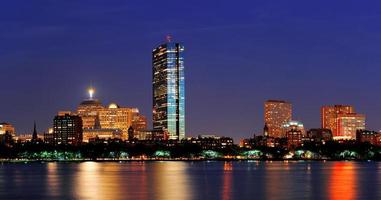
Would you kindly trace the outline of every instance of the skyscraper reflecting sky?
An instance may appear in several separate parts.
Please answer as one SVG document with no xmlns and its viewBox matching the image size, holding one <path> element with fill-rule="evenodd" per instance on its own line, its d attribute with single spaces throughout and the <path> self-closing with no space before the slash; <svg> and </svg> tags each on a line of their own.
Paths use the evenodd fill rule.
<svg viewBox="0 0 381 200">
<path fill-rule="evenodd" d="M 183 56 L 184 48 L 181 44 L 173 42 L 168 38 L 167 43 L 160 45 L 153 50 L 152 58 L 153 70 L 153 128 L 157 130 L 162 130 L 167 131 L 170 139 L 183 139 L 185 136 L 185 103 L 184 70 L 184 58 Z"/>
</svg>

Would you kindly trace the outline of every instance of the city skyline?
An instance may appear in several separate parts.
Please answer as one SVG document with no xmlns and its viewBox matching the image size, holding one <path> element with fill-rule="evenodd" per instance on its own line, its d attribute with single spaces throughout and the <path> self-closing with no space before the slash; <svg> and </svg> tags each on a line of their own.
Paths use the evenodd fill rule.
<svg viewBox="0 0 381 200">
<path fill-rule="evenodd" d="M 155 3 L 149 6 L 136 3 L 94 4 L 88 7 L 83 3 L 60 3 L 47 9 L 38 10 L 39 3 L 26 3 L 24 7 L 8 1 L 2 9 L 4 29 L 2 36 L 5 53 L 1 54 L 0 65 L 5 78 L 0 80 L 0 84 L 6 87 L 0 105 L 0 120 L 15 124 L 18 133 L 31 132 L 35 119 L 41 132 L 51 125 L 51 119 L 58 110 L 73 110 L 85 95 L 83 91 L 91 84 L 98 89 L 97 97 L 107 102 L 116 102 L 133 107 L 138 107 L 151 123 L 151 51 L 153 47 L 163 42 L 165 35 L 170 34 L 187 47 L 187 86 L 187 136 L 208 133 L 231 136 L 235 139 L 248 137 L 255 133 L 261 133 L 263 126 L 263 102 L 268 99 L 280 99 L 292 102 L 294 119 L 302 121 L 306 128 L 320 128 L 320 107 L 324 105 L 345 104 L 353 105 L 358 112 L 367 115 L 367 127 L 372 130 L 380 130 L 378 113 L 381 108 L 378 91 L 379 55 L 377 51 L 380 41 L 376 34 L 379 30 L 377 6 L 352 3 L 343 4 L 330 2 L 331 6 L 348 10 L 337 15 L 336 10 L 325 6 L 327 2 L 315 2 L 311 4 L 305 2 L 281 3 L 277 5 L 269 3 L 245 3 L 238 5 L 220 3 L 214 14 L 209 13 L 210 8 L 215 7 L 213 3 L 206 3 L 204 8 L 197 9 L 201 17 L 189 18 L 192 9 L 178 10 L 163 15 L 161 23 L 155 23 L 155 16 L 148 14 L 142 21 L 128 11 L 137 7 L 144 8 L 145 13 L 152 13 L 161 6 Z M 16 15 L 13 10 L 22 10 L 23 15 Z M 67 12 L 72 4 L 78 8 Z M 229 14 L 231 9 L 241 10 Z M 193 8 L 187 2 L 184 7 Z M 320 12 L 316 7 L 323 8 Z"/>
</svg>

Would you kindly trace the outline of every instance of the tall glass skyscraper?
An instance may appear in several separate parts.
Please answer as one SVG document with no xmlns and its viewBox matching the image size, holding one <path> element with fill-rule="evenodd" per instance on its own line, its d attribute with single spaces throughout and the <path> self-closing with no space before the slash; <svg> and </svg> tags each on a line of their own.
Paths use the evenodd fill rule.
<svg viewBox="0 0 381 200">
<path fill-rule="evenodd" d="M 183 56 L 184 48 L 181 44 L 172 42 L 169 39 L 168 42 L 157 47 L 153 51 L 152 57 L 153 69 L 153 128 L 156 130 L 163 130 L 167 132 L 170 139 L 176 140 L 185 138 L 185 109 L 184 64 L 184 58 Z"/>
</svg>

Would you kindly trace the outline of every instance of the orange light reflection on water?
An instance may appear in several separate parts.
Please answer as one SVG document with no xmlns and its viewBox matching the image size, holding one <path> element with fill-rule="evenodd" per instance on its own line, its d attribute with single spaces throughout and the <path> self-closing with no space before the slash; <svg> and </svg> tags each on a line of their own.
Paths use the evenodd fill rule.
<svg viewBox="0 0 381 200">
<path fill-rule="evenodd" d="M 329 177 L 329 182 L 328 186 L 329 196 L 331 200 L 348 200 L 357 199 L 357 193 L 356 189 L 357 177 L 356 171 L 355 164 L 354 162 L 334 162 L 332 167 L 330 176 Z"/>
<path fill-rule="evenodd" d="M 47 177 L 47 189 L 48 193 L 52 196 L 58 196 L 61 187 L 60 180 L 57 170 L 58 170 L 58 164 L 56 163 L 48 163 L 47 166 L 47 172 L 48 170 Z"/>
<path fill-rule="evenodd" d="M 123 199 L 123 195 L 124 191 L 121 182 L 119 174 L 120 167 L 116 163 L 108 164 L 93 162 L 85 162 L 78 165 L 77 172 L 73 181 L 73 187 L 75 195 L 81 199 Z"/>
<path fill-rule="evenodd" d="M 191 188 L 190 177 L 188 177 L 187 167 L 187 163 L 183 162 L 163 162 L 161 163 L 157 163 L 154 165 L 155 169 L 158 173 L 155 173 L 154 182 L 153 188 L 155 188 L 155 192 L 156 198 L 153 199 L 177 200 L 183 200 L 192 199 L 192 197 L 196 191 Z"/>
<path fill-rule="evenodd" d="M 223 180 L 223 184 L 222 193 L 221 195 L 223 200 L 227 200 L 231 199 L 232 193 L 232 176 L 233 166 L 232 162 L 226 162 L 224 163 Z"/>
</svg>

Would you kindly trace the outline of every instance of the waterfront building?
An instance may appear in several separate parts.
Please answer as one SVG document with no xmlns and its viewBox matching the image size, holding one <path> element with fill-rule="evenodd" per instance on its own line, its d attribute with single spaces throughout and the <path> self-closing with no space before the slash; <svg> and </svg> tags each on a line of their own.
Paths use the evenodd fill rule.
<svg viewBox="0 0 381 200">
<path fill-rule="evenodd" d="M 267 127 L 267 131 L 268 135 L 266 136 L 278 138 L 285 137 L 285 135 L 282 130 L 282 126 L 286 123 L 292 120 L 292 107 L 291 103 L 285 101 L 275 100 L 269 100 L 265 102 L 264 107 L 264 116 L 265 126 Z"/>
<path fill-rule="evenodd" d="M 381 134 L 379 132 L 366 130 L 357 130 L 356 135 L 356 141 L 359 142 L 368 142 L 373 145 L 381 145 Z"/>
<path fill-rule="evenodd" d="M 6 133 L 8 133 L 12 135 L 13 136 L 15 136 L 15 129 L 13 125 L 9 123 L 3 122 L 4 123 L 0 123 L 0 135 L 2 135 Z"/>
<path fill-rule="evenodd" d="M 115 129 L 99 128 L 95 128 L 93 129 L 83 129 L 83 137 L 82 141 L 87 143 L 93 139 L 102 139 L 106 140 L 113 139 L 122 139 L 123 137 L 123 132 L 119 129 Z"/>
<path fill-rule="evenodd" d="M 356 131 L 359 130 L 365 130 L 366 128 L 365 119 L 365 115 L 354 113 L 349 113 L 345 114 L 339 114 L 337 120 L 337 133 L 334 138 L 337 139 L 356 139 Z"/>
<path fill-rule="evenodd" d="M 134 140 L 135 136 L 134 138 L 134 130 L 132 126 L 130 126 L 128 130 L 128 140 L 130 141 Z"/>
<path fill-rule="evenodd" d="M 18 135 L 14 137 L 14 140 L 19 143 L 21 143 L 32 142 L 33 140 L 33 135 L 34 134 L 18 134 Z M 47 135 L 47 133 L 42 133 L 44 134 L 37 134 L 37 140 L 34 140 L 35 141 L 45 141 L 45 135 Z"/>
<path fill-rule="evenodd" d="M 8 147 L 12 147 L 12 146 L 14 142 L 13 135 L 9 132 L 5 132 L 4 134 L 0 134 L 0 144 L 4 145 Z"/>
<path fill-rule="evenodd" d="M 321 107 L 321 128 L 326 129 L 330 129 L 332 132 L 333 136 L 338 136 L 340 135 L 337 129 L 338 125 L 337 126 L 338 119 L 338 115 L 341 114 L 346 114 L 353 113 L 355 112 L 353 106 L 347 105 L 334 105 L 332 106 L 325 106 Z"/>
<path fill-rule="evenodd" d="M 106 107 L 99 110 L 99 121 L 102 128 L 115 129 L 119 129 L 126 133 L 128 132 L 128 128 L 132 125 L 132 109 L 123 107 L 123 108 L 116 104 L 112 103 L 106 109 Z"/>
<path fill-rule="evenodd" d="M 82 102 L 79 106 L 77 110 L 77 114 L 82 118 L 83 122 L 83 129 L 86 134 L 85 139 L 92 136 L 92 134 L 97 133 L 102 133 L 103 136 L 110 135 L 119 135 L 119 130 L 123 131 L 122 132 L 122 139 L 127 140 L 128 138 L 128 129 L 132 126 L 136 130 L 142 130 L 147 128 L 147 122 L 145 116 L 141 115 L 138 109 L 134 108 L 122 107 L 114 103 L 109 104 L 106 108 L 99 100 L 93 98 L 94 93 L 94 89 L 90 89 L 89 92 L 90 98 Z M 101 126 L 103 130 L 99 130 Z"/>
<path fill-rule="evenodd" d="M 184 50 L 184 46 L 179 43 L 175 43 L 168 39 L 167 43 L 157 46 L 152 53 L 153 77 L 152 84 L 153 82 L 153 128 L 156 130 L 160 130 L 167 131 L 171 140 L 180 140 L 185 138 L 185 101 L 184 58 L 183 54 Z"/>
<path fill-rule="evenodd" d="M 197 137 L 191 137 L 187 138 L 184 140 L 182 140 L 182 143 L 189 143 L 196 144 L 200 145 L 202 149 L 207 150 L 213 150 L 224 149 L 226 148 L 234 145 L 233 140 L 232 138 L 228 137 L 223 137 L 212 135 L 200 135 Z"/>
<path fill-rule="evenodd" d="M 253 138 L 249 138 L 243 139 L 240 141 L 240 146 L 243 147 L 251 149 L 253 148 L 260 147 L 287 147 L 287 138 L 283 137 L 284 138 L 277 138 L 265 136 L 259 135 L 261 136 L 254 136 Z"/>
<path fill-rule="evenodd" d="M 133 129 L 133 132 L 131 129 L 132 134 L 134 134 L 130 136 L 133 136 L 133 140 L 142 140 L 149 141 L 147 140 L 157 141 L 168 140 L 168 133 L 162 130 L 154 130 L 156 129 L 150 130 L 145 129 L 141 130 L 137 130 Z"/>
<path fill-rule="evenodd" d="M 307 131 L 307 137 L 311 139 L 311 141 L 322 142 L 329 141 L 333 139 L 332 131 L 330 129 L 314 128 L 316 129 L 311 129 Z"/>
<path fill-rule="evenodd" d="M 99 115 L 100 110 L 101 110 L 104 108 L 102 104 L 99 100 L 95 99 L 94 100 L 92 95 L 90 95 L 92 96 L 88 99 L 81 102 L 77 109 L 77 114 L 82 118 L 83 124 L 83 129 L 93 129 L 96 119 Z M 93 90 L 91 88 L 89 91 L 89 94 L 93 94 Z"/>
<path fill-rule="evenodd" d="M 74 115 L 64 114 L 66 115 L 58 115 L 54 118 L 53 129 L 53 140 L 54 144 L 70 144 L 77 145 L 82 143 L 83 134 L 82 125 L 82 120 L 80 116 Z M 46 137 L 49 138 L 49 136 Z"/>
<path fill-rule="evenodd" d="M 348 139 L 355 139 L 356 135 L 356 130 L 365 130 L 365 115 L 359 114 L 356 113 L 353 106 L 347 105 L 334 105 L 332 106 L 323 106 L 321 109 L 321 125 L 323 129 L 331 129 L 333 136 L 333 138 L 337 140 Z"/>
<path fill-rule="evenodd" d="M 53 145 L 54 143 L 55 145 L 54 140 L 54 136 L 53 132 L 48 131 L 50 132 L 46 133 L 43 134 L 43 139 L 44 143 Z M 30 141 L 31 139 L 32 138 L 28 136 L 30 135 L 24 135 L 26 136 L 22 137 L 19 138 L 20 142 Z"/>
<path fill-rule="evenodd" d="M 290 121 L 283 125 L 283 134 L 286 135 L 287 140 L 288 148 L 295 148 L 300 146 L 303 144 L 303 140 L 306 136 L 304 126 L 301 122 L 297 121 Z"/>
</svg>

